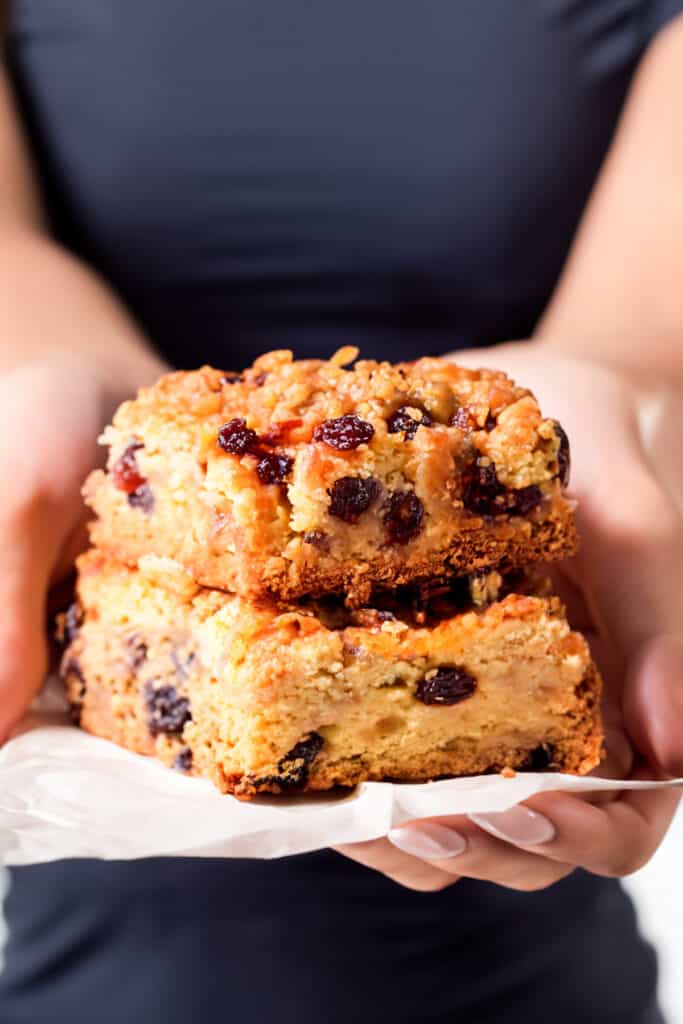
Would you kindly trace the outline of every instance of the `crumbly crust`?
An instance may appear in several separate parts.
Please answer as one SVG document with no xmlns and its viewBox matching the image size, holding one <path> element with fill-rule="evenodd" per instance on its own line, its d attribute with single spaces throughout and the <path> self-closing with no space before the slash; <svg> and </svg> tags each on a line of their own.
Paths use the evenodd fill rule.
<svg viewBox="0 0 683 1024">
<path fill-rule="evenodd" d="M 446 360 L 429 358 L 398 366 L 361 360 L 350 369 L 341 364 L 356 353 L 345 351 L 330 361 L 293 361 L 290 352 L 267 353 L 235 381 L 213 368 L 169 374 L 120 408 L 102 440 L 110 447 L 107 472 L 92 473 L 83 492 L 99 518 L 92 526 L 92 541 L 116 559 L 133 566 L 146 552 L 171 557 L 182 564 L 198 582 L 253 598 L 270 593 L 286 601 L 310 594 L 344 592 L 355 605 L 366 602 L 375 586 L 387 587 L 448 572 L 460 574 L 491 565 L 518 566 L 535 559 L 550 560 L 572 554 L 578 545 L 571 506 L 562 493 L 566 460 L 561 432 L 553 420 L 544 419 L 533 396 L 496 371 L 462 369 Z M 366 440 L 339 448 L 324 425 L 343 416 L 361 420 Z M 225 450 L 218 441 L 222 426 L 242 420 L 256 440 L 242 454 Z M 335 484 L 349 479 L 366 487 L 362 502 L 334 501 Z M 130 463 L 128 475 L 121 473 L 121 459 Z"/>
<path fill-rule="evenodd" d="M 598 709 L 600 682 L 584 639 L 569 629 L 558 599 L 512 594 L 487 606 L 416 627 L 398 615 L 370 609 L 332 625 L 329 608 L 313 604 L 282 607 L 271 601 L 249 602 L 240 597 L 197 587 L 186 572 L 167 560 L 147 559 L 142 570 L 132 570 L 93 550 L 79 560 L 79 617 L 71 615 L 62 669 L 73 710 L 86 730 L 211 780 L 222 790 L 247 799 L 259 793 L 326 789 L 372 779 L 420 781 L 446 776 L 535 767 L 585 773 L 599 763 L 602 736 Z M 440 692 L 442 676 L 452 688 Z"/>
</svg>

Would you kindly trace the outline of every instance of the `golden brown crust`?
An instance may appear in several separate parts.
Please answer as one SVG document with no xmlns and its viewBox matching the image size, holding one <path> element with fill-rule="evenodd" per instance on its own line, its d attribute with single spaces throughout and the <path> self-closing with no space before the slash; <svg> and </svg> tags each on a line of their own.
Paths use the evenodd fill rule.
<svg viewBox="0 0 683 1024">
<path fill-rule="evenodd" d="M 84 617 L 64 656 L 62 670 L 70 697 L 85 729 L 141 753 L 152 753 L 170 765 L 181 755 L 182 767 L 213 780 L 222 790 L 246 799 L 258 792 L 325 789 L 371 779 L 421 781 L 444 776 L 538 767 L 539 748 L 554 769 L 583 773 L 598 764 L 601 739 L 598 703 L 600 681 L 583 638 L 568 629 L 559 600 L 512 593 L 492 604 L 418 626 L 383 612 L 351 613 L 315 605 L 282 607 L 269 600 L 253 604 L 239 597 L 198 588 L 179 571 L 175 580 L 164 576 L 165 564 L 152 564 L 153 573 L 127 569 L 94 550 L 79 560 L 79 595 Z M 421 687 L 442 670 L 461 672 L 455 682 L 466 687 L 453 703 L 422 699 Z"/>
<path fill-rule="evenodd" d="M 498 372 L 462 370 L 446 360 L 426 359 L 397 366 L 363 360 L 348 370 L 333 361 L 292 361 L 290 353 L 268 353 L 234 383 L 222 383 L 220 371 L 209 369 L 169 375 L 120 408 L 103 438 L 110 447 L 109 471 L 92 473 L 84 492 L 100 520 L 92 526 L 92 542 L 119 560 L 134 566 L 141 555 L 151 553 L 174 558 L 202 584 L 256 597 L 269 592 L 284 600 L 330 592 L 346 592 L 355 604 L 367 599 L 374 586 L 388 587 L 446 573 L 460 574 L 499 563 L 505 567 L 568 556 L 577 548 L 572 508 L 562 495 L 562 436 L 553 420 L 544 419 L 533 396 Z M 368 439 L 349 448 L 328 444 L 320 435 L 321 425 L 348 415 L 362 420 Z M 221 426 L 241 419 L 253 433 L 251 449 L 240 455 L 224 449 L 218 441 Z M 263 457 L 284 459 L 282 481 L 268 484 L 259 463 Z M 335 488 L 347 481 L 369 487 L 362 499 L 335 500 Z M 133 476 L 121 478 L 121 459 L 133 465 Z M 393 419 L 399 411 L 403 418 L 400 430 Z"/>
</svg>

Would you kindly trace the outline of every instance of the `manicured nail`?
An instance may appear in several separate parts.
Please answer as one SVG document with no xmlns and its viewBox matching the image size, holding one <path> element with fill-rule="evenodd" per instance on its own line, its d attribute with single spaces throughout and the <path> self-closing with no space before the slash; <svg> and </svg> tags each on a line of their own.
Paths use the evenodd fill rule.
<svg viewBox="0 0 683 1024">
<path fill-rule="evenodd" d="M 520 805 L 511 808 L 503 812 L 483 814 L 470 814 L 469 818 L 478 826 L 495 837 L 515 844 L 526 845 L 538 845 L 548 842 L 555 837 L 555 829 L 552 823 L 543 815 L 524 806 Z"/>
<path fill-rule="evenodd" d="M 388 834 L 388 838 L 392 844 L 403 852 L 422 859 L 435 860 L 450 858 L 463 853 L 467 847 L 467 840 L 457 832 L 449 828 L 433 823 L 425 823 L 418 825 L 414 825 L 391 829 Z"/>
</svg>

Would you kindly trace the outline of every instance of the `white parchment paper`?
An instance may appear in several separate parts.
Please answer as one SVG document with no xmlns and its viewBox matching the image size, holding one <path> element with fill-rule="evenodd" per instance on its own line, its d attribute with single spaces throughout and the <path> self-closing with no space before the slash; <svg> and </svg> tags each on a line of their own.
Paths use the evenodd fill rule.
<svg viewBox="0 0 683 1024">
<path fill-rule="evenodd" d="M 411 819 L 446 814 L 501 811 L 543 790 L 581 791 L 683 785 L 683 780 L 660 783 L 616 781 L 548 773 L 526 773 L 510 778 L 492 775 L 419 784 L 364 783 L 351 793 L 340 796 L 261 797 L 245 803 L 219 793 L 210 783 L 176 774 L 153 759 L 139 756 L 85 733 L 68 723 L 59 694 L 48 690 L 22 724 L 17 735 L 0 750 L 0 863 L 22 865 L 72 857 L 127 859 L 155 856 L 192 856 L 273 858 L 316 850 L 341 843 L 370 840 Z"/>
</svg>

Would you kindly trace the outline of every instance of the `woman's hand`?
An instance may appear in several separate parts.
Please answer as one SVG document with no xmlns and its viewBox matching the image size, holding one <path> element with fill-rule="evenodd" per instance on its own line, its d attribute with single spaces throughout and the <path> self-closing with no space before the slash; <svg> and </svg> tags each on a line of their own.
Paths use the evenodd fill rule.
<svg viewBox="0 0 683 1024">
<path fill-rule="evenodd" d="M 86 511 L 79 492 L 85 476 L 98 460 L 96 437 L 111 414 L 114 400 L 95 371 L 84 367 L 82 358 L 53 355 L 50 359 L 0 373 L 0 479 L 3 485 L 0 506 L 0 743 L 4 740 L 40 686 L 47 668 L 47 602 L 49 589 L 69 575 L 75 555 L 84 545 Z"/>
<path fill-rule="evenodd" d="M 572 479 L 569 493 L 579 500 L 577 515 L 582 541 L 581 553 L 557 571 L 556 581 L 573 625 L 586 634 L 605 681 L 604 708 L 607 756 L 599 774 L 651 778 L 683 774 L 683 464 L 683 397 L 662 380 L 660 385 L 649 379 L 647 395 L 624 373 L 583 360 L 551 354 L 536 342 L 456 355 L 464 365 L 501 367 L 535 392 L 545 413 L 560 419 L 572 443 Z M 408 824 L 381 840 L 339 848 L 341 852 L 413 889 L 439 890 L 463 876 L 491 881 L 518 890 L 536 890 L 554 883 L 578 866 L 603 876 L 623 876 L 639 868 L 652 856 L 665 834 L 679 799 L 676 790 L 649 792 L 625 791 L 615 796 L 587 799 L 559 793 L 542 794 L 503 814 L 432 819 Z M 656 421 L 658 403 L 667 411 Z"/>
</svg>

